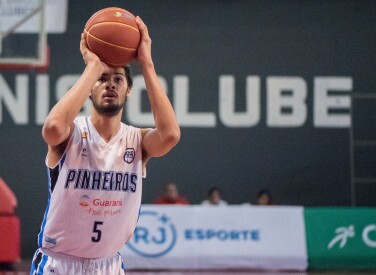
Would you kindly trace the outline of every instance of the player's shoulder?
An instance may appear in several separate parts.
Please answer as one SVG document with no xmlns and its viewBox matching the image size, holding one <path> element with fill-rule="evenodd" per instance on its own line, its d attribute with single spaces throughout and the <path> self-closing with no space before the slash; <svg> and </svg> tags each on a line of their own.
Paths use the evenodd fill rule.
<svg viewBox="0 0 376 275">
<path fill-rule="evenodd" d="M 142 129 L 144 128 L 141 128 L 131 125 L 126 124 L 122 122 L 121 123 L 121 128 L 124 134 L 128 134 L 128 135 L 130 134 L 135 135 L 133 134 L 140 135 L 138 134 L 142 135 Z"/>
</svg>

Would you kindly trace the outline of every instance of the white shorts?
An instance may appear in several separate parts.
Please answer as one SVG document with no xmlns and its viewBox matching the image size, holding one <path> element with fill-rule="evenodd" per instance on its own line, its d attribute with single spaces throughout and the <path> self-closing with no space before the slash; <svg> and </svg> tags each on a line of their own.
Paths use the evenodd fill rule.
<svg viewBox="0 0 376 275">
<path fill-rule="evenodd" d="M 124 267 L 124 263 L 120 255 L 120 254 L 105 258 L 91 259 L 82 258 L 60 253 L 53 252 L 45 249 L 38 249 L 35 254 L 31 266 L 30 275 L 77 275 L 125 275 Z"/>
</svg>

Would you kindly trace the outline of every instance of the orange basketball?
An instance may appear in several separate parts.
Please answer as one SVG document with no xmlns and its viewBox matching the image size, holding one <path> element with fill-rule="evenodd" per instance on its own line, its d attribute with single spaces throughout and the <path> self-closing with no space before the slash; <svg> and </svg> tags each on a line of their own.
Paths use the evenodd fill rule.
<svg viewBox="0 0 376 275">
<path fill-rule="evenodd" d="M 90 17 L 85 26 L 84 35 L 86 41 L 89 49 L 96 54 L 97 54 L 101 61 L 112 67 L 121 67 L 131 62 L 137 55 L 137 51 L 140 41 L 140 33 L 134 15 L 128 11 L 117 7 L 110 7 L 98 11 Z"/>
</svg>

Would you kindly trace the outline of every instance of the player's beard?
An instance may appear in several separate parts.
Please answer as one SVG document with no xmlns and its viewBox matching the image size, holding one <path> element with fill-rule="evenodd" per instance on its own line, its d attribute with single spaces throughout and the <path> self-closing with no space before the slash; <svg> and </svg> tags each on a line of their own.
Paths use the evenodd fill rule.
<svg viewBox="0 0 376 275">
<path fill-rule="evenodd" d="M 127 98 L 126 97 L 122 99 L 123 100 L 119 103 L 112 103 L 104 105 L 105 104 L 100 104 L 95 96 L 91 96 L 91 100 L 94 108 L 99 114 L 110 117 L 111 116 L 116 116 L 122 109 L 123 108 Z"/>
</svg>

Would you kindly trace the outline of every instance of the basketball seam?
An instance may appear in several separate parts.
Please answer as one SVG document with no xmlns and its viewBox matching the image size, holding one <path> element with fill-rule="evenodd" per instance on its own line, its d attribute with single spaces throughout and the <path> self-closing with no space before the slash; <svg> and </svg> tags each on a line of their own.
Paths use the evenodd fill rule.
<svg viewBox="0 0 376 275">
<path fill-rule="evenodd" d="M 136 51 L 138 49 L 136 48 L 129 48 L 113 44 L 100 39 L 91 34 L 85 29 L 84 31 L 88 34 L 87 35 L 91 37 L 96 40 L 109 45 L 123 49 L 132 51 Z M 89 44 L 89 43 L 88 39 L 87 41 L 89 48 L 91 48 Z"/>
<path fill-rule="evenodd" d="M 97 23 L 91 26 L 89 30 L 88 31 L 89 33 L 91 29 L 95 26 L 101 25 L 112 24 L 121 25 L 134 30 L 138 32 L 139 32 L 139 29 L 136 28 L 130 25 L 123 23 L 118 22 L 114 22 L 108 21 L 110 22 L 103 22 Z"/>
<path fill-rule="evenodd" d="M 93 15 L 86 24 L 87 26 L 93 19 L 94 21 L 94 17 L 96 17 L 104 12 L 108 11 L 109 10 L 119 10 L 119 8 L 115 7 L 108 7 L 110 8 L 106 8 L 95 13 L 96 16 Z M 128 11 L 126 11 L 127 13 L 128 14 L 134 17 L 136 17 Z"/>
</svg>

